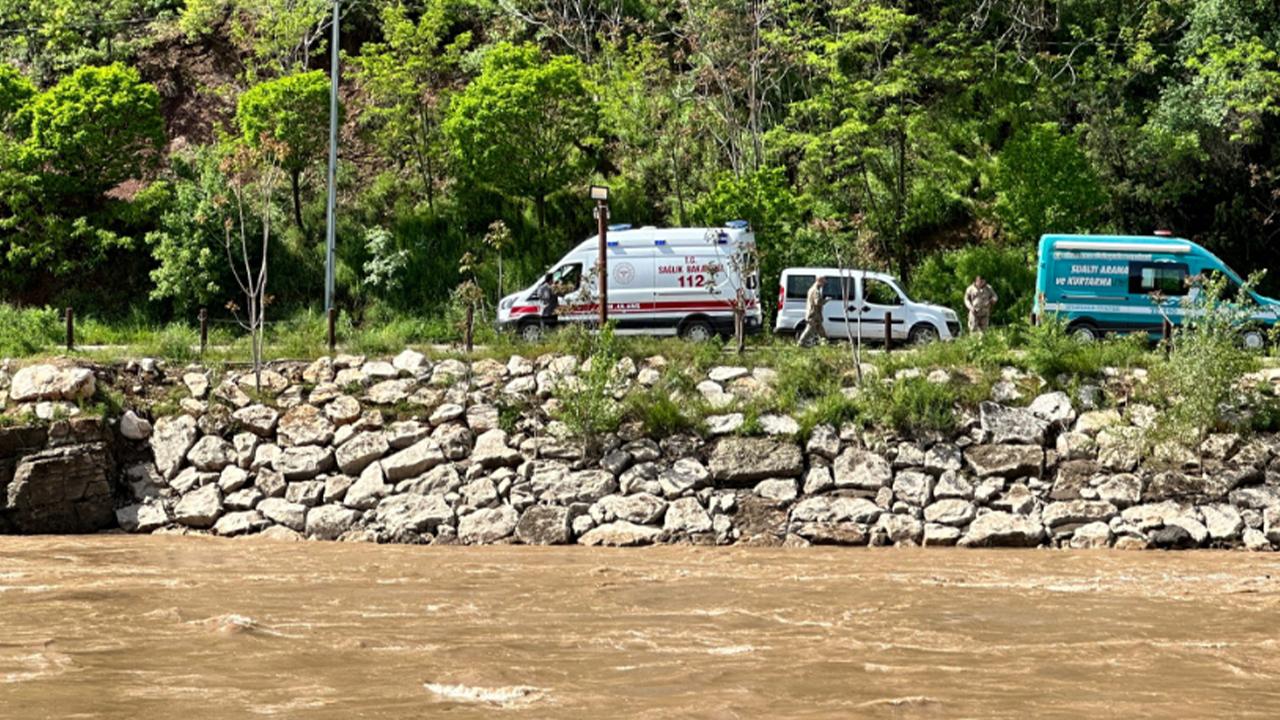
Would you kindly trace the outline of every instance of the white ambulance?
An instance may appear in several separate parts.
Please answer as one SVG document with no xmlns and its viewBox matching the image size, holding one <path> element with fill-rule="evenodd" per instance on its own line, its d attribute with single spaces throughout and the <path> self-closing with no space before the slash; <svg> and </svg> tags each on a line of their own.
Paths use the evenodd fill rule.
<svg viewBox="0 0 1280 720">
<path fill-rule="evenodd" d="M 745 331 L 751 333 L 760 331 L 762 323 L 754 236 L 746 221 L 733 221 L 720 228 L 671 228 L 611 226 L 606 235 L 608 315 L 620 334 L 676 335 L 697 341 L 733 334 L 734 306 L 740 287 L 743 291 Z M 538 297 L 546 275 L 527 289 L 503 297 L 498 306 L 498 327 L 515 331 L 526 339 L 537 339 L 549 325 L 575 322 L 594 323 L 598 317 L 597 290 L 598 236 L 592 235 L 548 270 L 560 302 L 554 319 L 545 318 Z"/>
</svg>

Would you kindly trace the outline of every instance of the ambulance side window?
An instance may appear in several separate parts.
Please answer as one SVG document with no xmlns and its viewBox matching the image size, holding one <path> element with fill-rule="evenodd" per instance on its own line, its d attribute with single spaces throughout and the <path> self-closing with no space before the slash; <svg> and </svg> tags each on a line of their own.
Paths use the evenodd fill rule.
<svg viewBox="0 0 1280 720">
<path fill-rule="evenodd" d="M 553 282 L 558 286 L 562 286 L 571 290 L 577 290 L 581 284 L 582 267 L 582 263 L 573 263 L 561 267 L 553 272 Z"/>
<path fill-rule="evenodd" d="M 1159 292 L 1167 296 L 1182 296 L 1188 293 L 1187 279 L 1188 273 L 1187 265 L 1178 263 L 1131 262 L 1129 272 L 1129 294 L 1143 295 Z"/>
</svg>

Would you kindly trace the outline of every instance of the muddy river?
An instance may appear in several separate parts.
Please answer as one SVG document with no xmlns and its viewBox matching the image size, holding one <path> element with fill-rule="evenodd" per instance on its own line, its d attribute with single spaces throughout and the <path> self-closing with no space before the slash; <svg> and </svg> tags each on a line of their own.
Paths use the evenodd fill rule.
<svg viewBox="0 0 1280 720">
<path fill-rule="evenodd" d="M 544 717 L 549 718 L 1280 717 L 1280 555 L 1213 552 L 1192 553 L 655 547 L 635 550 L 505 547 L 412 547 L 168 537 L 87 536 L 0 539 L 0 718 L 415 718 Z"/>
</svg>

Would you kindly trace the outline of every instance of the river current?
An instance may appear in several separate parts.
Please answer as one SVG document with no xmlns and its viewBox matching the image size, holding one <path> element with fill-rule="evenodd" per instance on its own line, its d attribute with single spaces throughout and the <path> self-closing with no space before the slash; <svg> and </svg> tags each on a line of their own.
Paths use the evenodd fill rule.
<svg viewBox="0 0 1280 720">
<path fill-rule="evenodd" d="M 654 547 L 632 550 L 516 547 L 421 547 L 176 537 L 102 536 L 0 538 L 0 718 L 557 718 L 1280 717 L 1280 555 L 1233 552 L 1119 552 Z"/>
</svg>

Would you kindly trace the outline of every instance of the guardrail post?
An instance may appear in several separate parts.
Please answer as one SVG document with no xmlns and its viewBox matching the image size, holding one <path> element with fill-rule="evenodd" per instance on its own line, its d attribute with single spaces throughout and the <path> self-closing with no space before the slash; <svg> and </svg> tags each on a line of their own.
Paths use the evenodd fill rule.
<svg viewBox="0 0 1280 720">
<path fill-rule="evenodd" d="M 327 313 L 327 340 L 330 353 L 333 353 L 336 347 L 336 321 L 337 311 L 336 307 L 330 307 Z"/>
<path fill-rule="evenodd" d="M 892 351 L 892 326 L 893 318 L 891 312 L 886 312 L 884 318 L 884 350 L 887 353 Z"/>
<path fill-rule="evenodd" d="M 69 352 L 74 350 L 74 311 L 72 307 L 67 307 L 65 311 L 66 341 L 66 348 Z"/>
<path fill-rule="evenodd" d="M 206 351 L 208 338 L 208 316 L 206 308 L 201 308 L 198 315 L 199 323 L 200 345 L 200 355 L 203 357 Z"/>
</svg>

